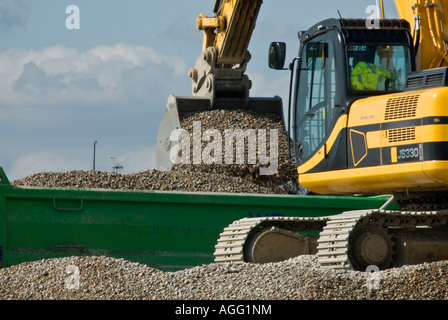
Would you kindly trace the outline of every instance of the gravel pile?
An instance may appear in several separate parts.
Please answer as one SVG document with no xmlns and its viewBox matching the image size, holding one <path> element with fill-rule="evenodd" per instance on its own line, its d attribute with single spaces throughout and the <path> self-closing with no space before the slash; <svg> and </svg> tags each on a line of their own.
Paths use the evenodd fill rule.
<svg viewBox="0 0 448 320">
<path fill-rule="evenodd" d="M 234 177 L 216 173 L 211 173 L 175 170 L 176 171 L 163 172 L 155 170 L 149 170 L 143 172 L 128 174 L 94 171 L 47 172 L 38 173 L 10 183 L 17 186 L 46 187 L 75 188 L 96 189 L 123 190 L 144 190 L 167 191 L 202 192 L 254 193 L 263 194 L 268 194 L 281 193 L 282 189 L 270 189 L 254 183 L 249 182 L 239 177 Z"/>
<path fill-rule="evenodd" d="M 217 155 L 215 159 L 222 163 L 216 164 L 204 164 L 204 160 L 199 164 L 192 164 L 195 151 L 204 152 L 207 146 L 213 145 L 214 140 L 208 141 L 203 141 L 201 145 L 191 146 L 190 164 L 174 166 L 173 170 L 186 170 L 207 173 L 218 173 L 234 177 L 241 177 L 247 181 L 271 188 L 276 188 L 289 182 L 294 184 L 297 180 L 297 168 L 295 163 L 289 160 L 288 135 L 283 120 L 277 115 L 273 114 L 259 113 L 249 110 L 213 110 L 204 112 L 192 112 L 181 115 L 181 127 L 187 131 L 192 141 L 194 134 L 194 127 L 198 128 L 199 122 L 202 135 L 208 130 L 212 129 L 217 131 L 221 140 L 221 155 Z M 242 142 L 241 138 L 235 138 L 231 152 L 233 156 L 232 164 L 226 164 L 225 152 L 230 139 L 226 139 L 226 130 L 240 131 L 247 133 L 251 131 L 255 134 L 252 138 L 252 145 L 245 135 L 243 165 L 237 163 L 237 154 L 242 151 L 237 150 L 237 139 Z M 270 157 L 272 152 L 273 157 L 278 159 L 276 174 L 264 175 L 260 174 L 260 169 L 269 167 L 272 163 L 262 164 L 259 155 Z M 254 163 L 249 163 L 250 145 L 254 147 L 252 155 L 254 155 Z M 259 147 L 265 145 L 265 150 L 260 151 Z M 271 134 L 273 142 L 271 146 Z M 275 149 L 278 157 L 275 157 Z M 277 136 L 273 135 L 276 130 Z M 291 187 L 297 188 L 296 184 Z M 265 139 L 264 143 L 261 138 Z"/>
<path fill-rule="evenodd" d="M 319 266 L 316 256 L 306 255 L 282 262 L 265 264 L 210 264 L 174 272 L 163 272 L 144 265 L 119 259 L 100 257 L 74 257 L 44 260 L 25 263 L 0 270 L 0 299 L 41 300 L 57 299 L 61 300 L 82 299 L 95 300 L 220 300 L 301 300 L 305 299 L 326 300 L 405 300 L 448 299 L 448 262 L 445 261 L 391 269 L 370 274 L 365 272 L 328 269 Z"/>
<path fill-rule="evenodd" d="M 260 175 L 260 169 L 270 166 L 259 163 L 249 164 L 247 158 L 248 152 L 247 148 L 249 144 L 245 143 L 245 159 L 243 164 L 226 164 L 223 157 L 223 164 L 183 164 L 175 165 L 171 171 L 163 172 L 156 170 L 151 170 L 131 174 L 91 171 L 45 172 L 32 175 L 12 182 L 13 185 L 24 186 L 78 188 L 94 188 L 132 190 L 149 190 L 172 191 L 201 192 L 253 193 L 262 194 L 280 194 L 297 192 L 297 176 L 296 165 L 289 160 L 287 135 L 284 124 L 278 116 L 269 114 L 259 114 L 251 111 L 233 110 L 227 111 L 216 110 L 207 112 L 188 113 L 183 115 L 181 122 L 182 127 L 192 135 L 194 122 L 199 120 L 203 133 L 208 129 L 215 129 L 224 134 L 226 129 L 256 130 L 265 129 L 267 133 L 274 129 L 278 131 L 278 158 L 277 173 L 270 175 Z M 266 148 L 268 157 L 271 148 L 269 135 L 267 134 Z M 232 153 L 236 156 L 236 142 Z M 201 146 L 201 150 L 209 144 L 205 143 Z M 225 150 L 224 139 L 222 150 Z M 193 155 L 193 147 L 190 151 Z"/>
</svg>

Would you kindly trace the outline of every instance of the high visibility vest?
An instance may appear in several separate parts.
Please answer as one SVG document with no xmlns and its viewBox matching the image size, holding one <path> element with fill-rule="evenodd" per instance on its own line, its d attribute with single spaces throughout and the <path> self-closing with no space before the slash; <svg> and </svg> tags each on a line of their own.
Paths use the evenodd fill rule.
<svg viewBox="0 0 448 320">
<path fill-rule="evenodd" d="M 363 62 L 359 62 L 354 68 L 351 73 L 351 85 L 353 90 L 360 91 L 376 91 L 393 90 L 393 83 L 396 79 L 396 75 L 392 74 L 389 70 L 385 69 L 370 63 Z"/>
</svg>

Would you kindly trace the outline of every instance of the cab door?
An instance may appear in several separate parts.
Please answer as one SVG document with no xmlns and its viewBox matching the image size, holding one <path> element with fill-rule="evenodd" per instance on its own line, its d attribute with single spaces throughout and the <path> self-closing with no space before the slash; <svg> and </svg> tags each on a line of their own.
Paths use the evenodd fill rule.
<svg viewBox="0 0 448 320">
<path fill-rule="evenodd" d="M 299 173 L 316 172 L 327 170 L 332 167 L 334 161 L 328 157 L 329 151 L 326 142 L 334 127 L 340 110 L 336 103 L 338 86 L 337 84 L 335 46 L 331 40 L 324 36 L 320 36 L 308 42 L 302 47 L 300 67 L 297 86 L 294 113 L 294 128 L 295 154 L 298 161 L 299 169 Z"/>
</svg>

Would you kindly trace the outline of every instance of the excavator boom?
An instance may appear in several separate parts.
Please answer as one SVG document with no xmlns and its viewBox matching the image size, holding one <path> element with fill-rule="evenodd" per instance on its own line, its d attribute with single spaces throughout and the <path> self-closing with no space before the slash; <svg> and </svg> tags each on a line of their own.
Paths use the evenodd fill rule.
<svg viewBox="0 0 448 320">
<path fill-rule="evenodd" d="M 217 0 L 214 7 L 215 17 L 209 18 L 202 14 L 197 18 L 197 28 L 204 31 L 203 51 L 212 46 L 217 49 L 217 59 L 216 64 L 221 65 L 225 64 L 232 65 L 243 64 L 246 58 L 248 46 L 254 29 L 260 8 L 262 4 L 262 0 L 235 0 L 227 1 Z"/>
<path fill-rule="evenodd" d="M 411 25 L 411 31 L 414 36 L 415 42 L 415 46 L 417 50 L 417 70 L 423 70 L 444 67 L 448 66 L 448 2 L 440 0 L 395 0 L 395 2 L 400 18 L 407 20 Z"/>
</svg>

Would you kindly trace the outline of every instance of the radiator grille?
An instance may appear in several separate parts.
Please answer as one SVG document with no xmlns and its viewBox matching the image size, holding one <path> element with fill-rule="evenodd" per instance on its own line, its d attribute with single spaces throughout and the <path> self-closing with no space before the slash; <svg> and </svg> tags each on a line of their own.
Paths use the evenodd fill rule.
<svg viewBox="0 0 448 320">
<path fill-rule="evenodd" d="M 444 79 L 444 74 L 442 73 L 438 73 L 436 74 L 432 74 L 427 76 L 425 85 L 428 86 L 433 86 L 438 85 L 442 83 L 443 83 Z"/>
<path fill-rule="evenodd" d="M 441 68 L 431 69 L 412 72 L 407 76 L 406 86 L 405 90 L 407 91 L 419 89 L 424 89 L 430 87 L 443 87 L 448 86 L 448 67 L 443 67 Z"/>
<path fill-rule="evenodd" d="M 386 105 L 385 120 L 391 120 L 407 118 L 416 117 L 417 106 L 420 95 L 409 95 L 401 97 L 393 98 L 388 100 Z"/>
<path fill-rule="evenodd" d="M 419 88 L 423 85 L 424 77 L 422 76 L 418 77 L 410 78 L 407 79 L 406 88 L 410 89 L 413 88 Z"/>
<path fill-rule="evenodd" d="M 394 129 L 388 130 L 388 137 L 389 143 L 414 140 L 416 139 L 416 131 L 415 127 L 407 127 L 409 128 L 404 128 Z"/>
</svg>

